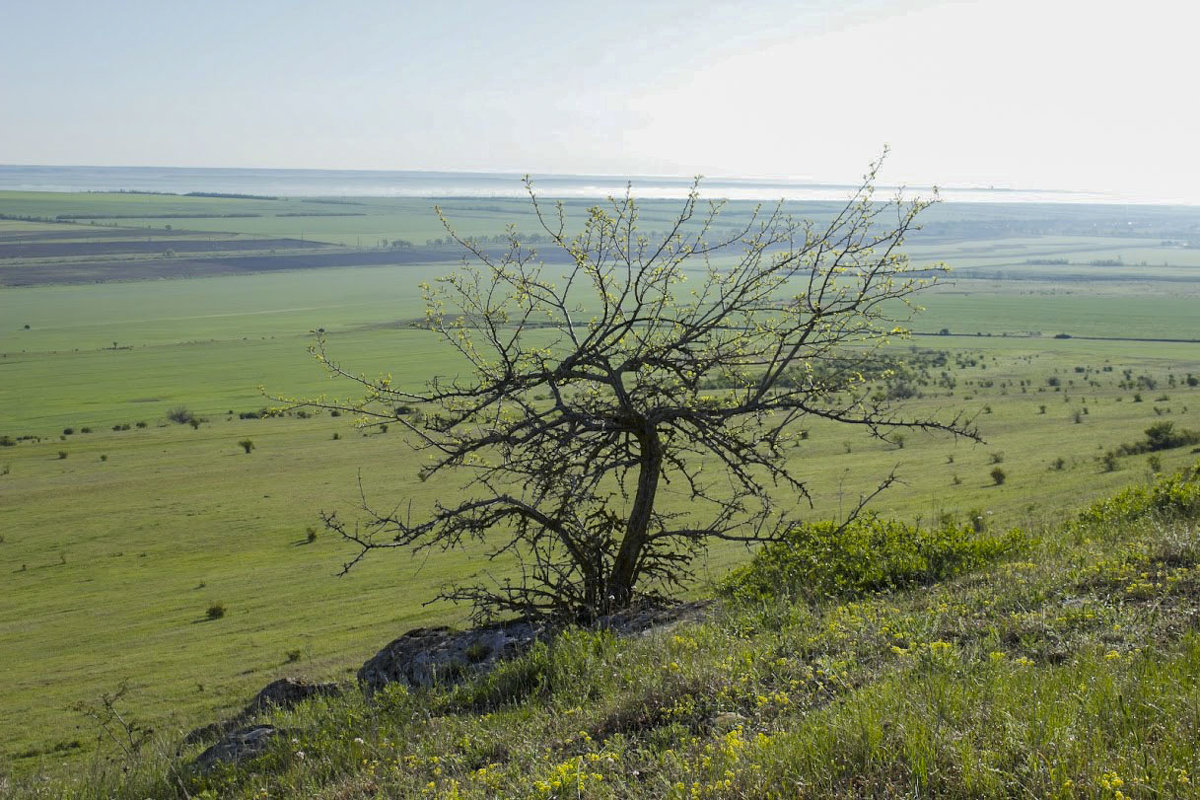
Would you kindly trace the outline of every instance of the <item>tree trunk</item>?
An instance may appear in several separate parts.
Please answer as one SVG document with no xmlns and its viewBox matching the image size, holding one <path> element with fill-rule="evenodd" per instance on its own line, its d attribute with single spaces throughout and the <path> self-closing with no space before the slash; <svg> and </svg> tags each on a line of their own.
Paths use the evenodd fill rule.
<svg viewBox="0 0 1200 800">
<path fill-rule="evenodd" d="M 603 599 L 609 607 L 619 609 L 627 607 L 632 600 L 641 554 L 647 542 L 650 521 L 663 461 L 662 446 L 656 431 L 647 431 L 638 436 L 640 447 L 640 461 L 637 490 L 621 545 L 614 560 L 608 583 L 608 597 Z"/>
</svg>

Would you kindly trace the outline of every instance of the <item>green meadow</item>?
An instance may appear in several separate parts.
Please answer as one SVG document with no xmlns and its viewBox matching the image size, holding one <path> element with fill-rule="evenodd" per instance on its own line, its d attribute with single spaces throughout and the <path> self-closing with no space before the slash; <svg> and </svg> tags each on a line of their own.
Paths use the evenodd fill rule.
<svg viewBox="0 0 1200 800">
<path fill-rule="evenodd" d="M 362 501 L 423 507 L 456 491 L 454 483 L 422 484 L 414 478 L 420 461 L 400 430 L 357 429 L 352 419 L 299 410 L 255 419 L 262 408 L 287 406 L 283 399 L 346 395 L 354 387 L 330 379 L 306 350 L 323 328 L 332 354 L 355 373 L 390 373 L 398 384 L 418 387 L 435 375 L 453 374 L 458 364 L 432 334 L 409 325 L 424 313 L 417 286 L 452 267 L 445 262 L 273 270 L 172 279 L 0 287 L 0 451 L 0 707 L 0 775 L 79 770 L 96 752 L 96 731 L 75 708 L 127 683 L 129 713 L 169 738 L 239 709 L 261 686 L 282 675 L 344 680 L 389 640 L 420 624 L 465 624 L 466 609 L 426 603 L 443 583 L 503 569 L 468 552 L 379 555 L 338 577 L 352 550 L 319 527 L 322 509 L 351 515 Z M 893 468 L 901 479 L 872 508 L 912 523 L 985 518 L 992 528 L 1042 529 L 1097 498 L 1195 462 L 1191 447 L 1103 460 L 1157 422 L 1200 431 L 1200 216 L 1193 209 L 1043 208 L 948 206 L 933 208 L 929 226 L 908 248 L 916 263 L 946 262 L 954 272 L 924 296 L 910 336 L 890 347 L 908 365 L 906 409 L 972 417 L 986 441 L 982 445 L 913 432 L 890 444 L 829 424 L 815 424 L 791 458 L 812 492 L 811 519 L 839 518 Z M 117 236 L 183 241 L 214 233 L 322 241 L 345 253 L 385 251 L 395 239 L 424 244 L 446 235 L 425 199 L 269 200 L 120 194 L 0 193 L 0 243 L 58 235 L 82 246 Z M 528 226 L 528 208 L 517 200 L 446 200 L 446 214 L 468 235 L 500 235 L 509 221 Z M 745 548 L 715 546 L 701 564 L 697 596 L 750 557 Z M 51 267 L 50 260 L 16 256 L 0 260 L 0 286 L 6 269 Z M 672 204 L 654 201 L 643 218 L 649 229 L 669 218 Z M 202 421 L 194 427 L 167 419 L 181 407 Z M 825 215 L 829 207 L 817 204 L 797 210 Z M 749 212 L 733 205 L 729 222 Z"/>
</svg>

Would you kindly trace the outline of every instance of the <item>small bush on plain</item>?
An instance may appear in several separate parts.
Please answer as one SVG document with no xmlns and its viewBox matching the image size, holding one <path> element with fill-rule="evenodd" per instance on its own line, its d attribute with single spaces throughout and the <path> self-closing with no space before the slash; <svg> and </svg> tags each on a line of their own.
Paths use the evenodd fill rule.
<svg viewBox="0 0 1200 800">
<path fill-rule="evenodd" d="M 1123 444 L 1118 448 L 1120 455 L 1131 455 L 1177 448 L 1200 443 L 1200 431 L 1183 429 L 1178 431 L 1171 421 L 1162 421 L 1155 423 L 1145 430 L 1145 439 L 1139 442 Z"/>
<path fill-rule="evenodd" d="M 1103 524 L 1120 525 L 1145 519 L 1170 520 L 1194 518 L 1200 515 L 1200 461 L 1192 466 L 1172 475 L 1159 477 L 1151 486 L 1133 486 L 1109 498 L 1099 501 L 1080 514 L 1075 523 L 1076 527 Z"/>
<path fill-rule="evenodd" d="M 841 528 L 831 521 L 800 525 L 779 541 L 766 545 L 748 565 L 734 571 L 721 587 L 724 594 L 738 599 L 751 600 L 781 595 L 799 597 L 812 601 L 831 598 L 849 599 L 880 590 L 895 590 L 907 586 L 929 584 L 978 567 L 1022 545 L 1024 535 L 1017 533 L 997 538 L 978 534 L 971 527 L 950 524 L 934 529 L 921 528 L 869 514 Z"/>
</svg>

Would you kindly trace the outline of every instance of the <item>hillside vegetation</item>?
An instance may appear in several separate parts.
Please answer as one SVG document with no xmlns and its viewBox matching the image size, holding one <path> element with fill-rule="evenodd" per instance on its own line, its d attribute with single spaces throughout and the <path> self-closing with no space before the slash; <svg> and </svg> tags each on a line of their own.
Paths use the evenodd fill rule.
<svg viewBox="0 0 1200 800">
<path fill-rule="evenodd" d="M 334 385 L 305 351 L 319 329 L 346 367 L 415 389 L 460 363 L 424 329 L 419 283 L 441 276 L 459 255 L 424 200 L 306 200 L 0 192 L 0 285 L 21 273 L 34 280 L 0 294 L 0 604 L 0 795 L 198 796 L 206 785 L 167 778 L 167 754 L 192 728 L 234 715 L 259 688 L 284 675 L 343 682 L 385 643 L 415 626 L 466 623 L 465 608 L 426 602 L 448 583 L 510 568 L 481 558 L 481 551 L 366 560 L 344 578 L 334 578 L 352 551 L 320 527 L 321 510 L 355 508 L 362 496 L 426 507 L 459 486 L 416 478 L 420 466 L 401 427 L 357 427 L 350 413 L 264 413 L 273 395 L 316 398 Z M 786 553 L 743 574 L 693 633 L 695 653 L 666 634 L 623 643 L 579 632 L 495 676 L 496 687 L 397 699 L 397 719 L 426 720 L 431 739 L 414 744 L 376 704 L 311 709 L 285 721 L 307 754 L 295 774 L 259 764 L 229 786 L 207 778 L 217 796 L 371 796 L 370 779 L 351 770 L 365 758 L 387 774 L 402 757 L 458 759 L 441 770 L 465 792 L 485 792 L 466 769 L 495 762 L 508 777 L 492 794 L 530 795 L 553 767 L 631 742 L 601 788 L 565 783 L 569 793 L 667 795 L 717 781 L 693 770 L 705 747 L 744 721 L 741 736 L 778 735 L 749 699 L 716 702 L 725 683 L 787 692 L 790 711 L 860 702 L 895 720 L 902 716 L 862 691 L 895 679 L 898 704 L 915 691 L 907 670 L 930 655 L 905 643 L 945 641 L 962 662 L 968 649 L 935 625 L 983 627 L 993 639 L 1020 623 L 1056 626 L 1052 616 L 1096 611 L 1076 572 L 1134 542 L 1183 533 L 1125 526 L 1104 535 L 1059 530 L 1071 509 L 1192 464 L 1200 422 L 1200 237 L 1195 208 L 949 204 L 935 207 L 908 252 L 917 264 L 947 261 L 951 278 L 925 296 L 911 336 L 887 348 L 897 373 L 871 388 L 920 415 L 967 413 L 978 424 L 987 444 L 958 443 L 916 433 L 884 443 L 833 424 L 808 426 L 787 460 L 810 484 L 813 506 L 796 508 L 801 520 L 839 520 L 893 468 L 902 480 L 870 505 L 880 518 L 834 543 L 821 523 L 795 530 Z M 1016 671 L 1016 658 L 1059 670 L 1069 662 L 1039 662 L 1036 633 L 1020 628 L 994 669 L 1014 669 L 1010 683 L 990 688 L 1005 703 L 970 735 L 951 725 L 942 732 L 959 748 L 1018 724 L 1011 690 L 1039 672 Z M 509 222 L 525 228 L 520 201 L 462 198 L 444 204 L 464 232 L 495 244 Z M 1187 621 L 1168 602 L 1117 594 L 1122 615 L 1141 609 L 1158 625 L 1178 628 L 1154 653 L 1182 668 Z M 1108 614 L 1121 630 L 1086 629 L 1105 675 L 1131 669 L 1124 650 L 1146 632 Z M 686 597 L 700 599 L 753 555 L 738 544 L 711 547 Z M 452 794 L 430 764 L 404 761 L 383 794 Z M 820 703 L 789 687 L 800 671 L 862 657 L 844 689 L 824 681 Z M 95 726 L 106 697 L 145 741 L 133 763 Z M 872 769 L 894 762 L 901 732 L 859 727 Z M 719 666 L 723 658 L 774 650 L 793 660 L 773 678 L 765 666 Z M 658 697 L 697 698 L 677 731 L 660 721 Z M 336 746 L 306 739 L 323 725 L 317 714 L 334 713 L 351 736 Z M 673 201 L 653 201 L 642 219 L 656 231 L 672 216 Z M 1009 756 L 989 756 L 972 769 L 1001 781 Z M 884 624 L 907 633 L 883 647 L 867 633 Z M 453 743 L 453 732 L 483 742 L 475 755 Z M 835 620 L 849 631 L 842 651 L 830 644 Z M 590 751 L 575 741 L 582 729 L 608 749 Z M 822 218 L 823 204 L 795 204 L 797 214 Z M 724 794 L 758 792 L 740 776 Z M 666 509 L 685 509 L 686 497 L 672 488 Z M 804 791 L 820 797 L 824 785 L 810 773 Z M 601 666 L 572 666 L 576 650 Z M 806 731 L 793 713 L 788 736 Z M 732 221 L 753 207 L 734 203 Z M 354 266 L 323 263 L 329 253 Z"/>
<path fill-rule="evenodd" d="M 487 675 L 455 686 L 321 700 L 263 718 L 285 729 L 266 755 L 204 776 L 187 765 L 202 744 L 175 756 L 171 740 L 151 740 L 143 747 L 113 747 L 73 784 L 10 785 L 8 796 L 169 798 L 592 797 L 1054 797 L 1058 798 L 1197 797 L 1200 730 L 1200 468 L 1200 464 L 1118 492 L 1042 532 L 987 530 L 977 522 L 946 519 L 933 530 L 864 517 L 836 541 L 819 524 L 767 548 L 722 583 L 704 621 L 665 627 L 633 639 L 573 628 Z M 119 737 L 131 731 L 108 720 Z"/>
</svg>

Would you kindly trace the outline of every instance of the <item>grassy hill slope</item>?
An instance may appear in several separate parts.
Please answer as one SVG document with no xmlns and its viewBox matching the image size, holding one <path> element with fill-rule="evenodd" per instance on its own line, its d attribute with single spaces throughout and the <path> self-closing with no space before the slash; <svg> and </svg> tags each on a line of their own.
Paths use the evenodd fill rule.
<svg viewBox="0 0 1200 800">
<path fill-rule="evenodd" d="M 1200 734 L 1200 467 L 1199 463 L 1179 473 L 1123 490 L 1043 532 L 993 531 L 948 523 L 933 531 L 869 519 L 836 538 L 811 529 L 766 550 L 724 582 L 707 618 L 626 640 L 601 631 L 571 630 L 489 675 L 455 687 L 386 691 L 367 703 L 357 693 L 265 717 L 285 730 L 266 755 L 227 771 L 199 777 L 185 765 L 200 747 L 176 757 L 169 741 L 152 742 L 135 754 L 114 746 L 78 784 L 9 786 L 10 796 L 314 798 L 439 797 L 1088 797 L 1197 797 Z"/>
</svg>

